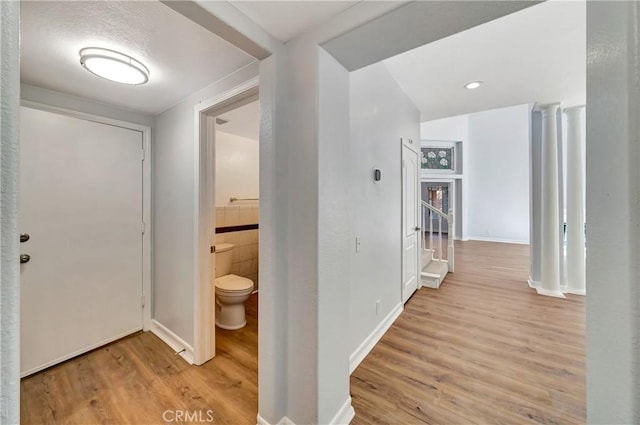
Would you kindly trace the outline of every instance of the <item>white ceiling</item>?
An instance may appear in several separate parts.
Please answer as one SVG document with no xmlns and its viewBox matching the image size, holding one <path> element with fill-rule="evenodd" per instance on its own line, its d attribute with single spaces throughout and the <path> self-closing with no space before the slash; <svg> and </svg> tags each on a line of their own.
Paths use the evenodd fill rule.
<svg viewBox="0 0 640 425">
<path fill-rule="evenodd" d="M 22 82 L 28 84 L 108 103 L 152 115 L 156 115 L 200 89 L 252 62 L 253 58 L 159 2 L 150 1 L 27 1 L 21 4 Z M 89 46 L 110 48 L 129 55 L 143 62 L 150 70 L 150 82 L 141 86 L 128 86 L 101 79 L 83 69 L 79 63 L 79 49 Z"/>
<path fill-rule="evenodd" d="M 229 1 L 232 5 L 254 21 L 272 36 L 282 42 L 286 42 L 307 31 L 316 27 L 329 20 L 334 16 L 354 5 L 360 1 L 272 1 L 267 0 L 263 1 Z"/>
<path fill-rule="evenodd" d="M 248 104 L 216 117 L 227 120 L 228 122 L 222 125 L 217 125 L 216 129 L 220 131 L 255 140 L 259 140 L 259 101 L 255 101 Z"/>
<path fill-rule="evenodd" d="M 412 99 L 421 111 L 422 121 L 430 120 L 525 103 L 561 101 L 567 106 L 586 103 L 586 9 L 584 1 L 548 1 L 418 48 L 384 61 L 389 70 L 401 87 Z M 479 79 L 485 83 L 477 90 L 466 90 L 464 84 Z"/>
</svg>

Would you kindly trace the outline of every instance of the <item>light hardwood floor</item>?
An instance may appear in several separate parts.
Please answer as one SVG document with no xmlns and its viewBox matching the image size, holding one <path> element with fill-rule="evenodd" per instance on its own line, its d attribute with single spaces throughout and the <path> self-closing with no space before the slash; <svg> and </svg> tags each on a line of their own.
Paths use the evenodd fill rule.
<svg viewBox="0 0 640 425">
<path fill-rule="evenodd" d="M 528 246 L 475 242 L 456 243 L 456 273 L 449 275 L 438 290 L 422 288 L 407 302 L 404 312 L 351 377 L 351 392 L 356 415 L 355 424 L 512 424 L 531 423 L 554 424 L 585 424 L 585 320 L 584 297 L 570 296 L 563 300 L 536 295 L 527 285 L 529 261 Z"/>
<path fill-rule="evenodd" d="M 201 367 L 190 366 L 152 333 L 138 333 L 24 379 L 21 384 L 21 424 L 130 424 L 135 425 L 173 423 L 202 423 L 210 418 L 217 424 L 255 424 L 257 412 L 257 295 L 252 295 L 247 304 L 247 327 L 237 331 L 216 330 L 217 356 Z M 166 410 L 179 410 L 198 415 L 190 421 L 176 420 L 172 411 L 163 416 Z"/>
<path fill-rule="evenodd" d="M 449 275 L 439 290 L 421 289 L 408 302 L 402 315 L 351 377 L 351 389 L 356 415 L 353 424 L 514 424 L 525 423 L 568 424 L 585 423 L 584 297 L 570 296 L 565 300 L 539 296 L 525 284 L 528 274 L 528 246 L 474 242 L 456 244 L 457 272 Z M 168 409 L 211 412 L 217 424 L 255 424 L 257 411 L 257 295 L 246 306 L 248 326 L 239 332 L 217 330 L 218 356 L 202 367 L 189 366 L 151 333 L 140 333 L 69 361 L 22 381 L 22 424 L 163 424 L 162 413 Z"/>
</svg>

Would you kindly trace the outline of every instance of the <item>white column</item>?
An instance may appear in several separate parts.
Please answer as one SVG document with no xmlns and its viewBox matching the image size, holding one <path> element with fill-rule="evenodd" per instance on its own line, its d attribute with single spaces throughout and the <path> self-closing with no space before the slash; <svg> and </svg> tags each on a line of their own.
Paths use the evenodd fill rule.
<svg viewBox="0 0 640 425">
<path fill-rule="evenodd" d="M 541 111 L 534 108 L 530 113 L 531 117 L 530 152 L 530 185 L 529 189 L 530 197 L 530 275 L 528 281 L 529 287 L 534 288 L 540 286 L 541 274 L 541 267 L 540 263 L 542 226 L 541 221 L 542 200 L 541 193 L 542 189 L 541 176 L 542 172 L 541 147 L 542 114 Z"/>
<path fill-rule="evenodd" d="M 0 4 L 0 166 L 2 172 L 0 176 L 0 253 L 0 395 L 0 424 L 14 424 L 19 423 L 20 406 L 19 401 L 20 382 L 19 371 L 19 322 L 20 314 L 19 287 L 18 195 L 19 155 L 19 101 L 20 79 L 19 45 L 20 2 L 2 0 Z"/>
<path fill-rule="evenodd" d="M 585 295 L 585 242 L 584 225 L 585 221 L 584 206 L 584 178 L 584 165 L 582 140 L 583 130 L 583 115 L 584 105 L 564 109 L 567 119 L 567 138 L 566 153 L 567 157 L 566 168 L 566 195 L 567 203 L 566 207 L 567 221 L 566 275 L 566 293 Z"/>
<path fill-rule="evenodd" d="M 537 107 L 541 113 L 542 118 L 541 145 L 541 163 L 542 167 L 541 180 L 541 256 L 540 260 L 541 266 L 541 280 L 536 289 L 539 294 L 564 298 L 561 288 L 560 247 L 560 201 L 559 197 L 561 180 L 560 178 L 558 134 L 558 123 L 557 116 L 559 104 L 542 105 Z"/>
</svg>

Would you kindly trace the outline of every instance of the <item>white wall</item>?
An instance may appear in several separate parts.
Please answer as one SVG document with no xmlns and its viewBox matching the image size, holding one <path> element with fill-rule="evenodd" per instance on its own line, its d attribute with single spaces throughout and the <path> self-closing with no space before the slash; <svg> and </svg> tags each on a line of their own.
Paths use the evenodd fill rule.
<svg viewBox="0 0 640 425">
<path fill-rule="evenodd" d="M 463 230 L 465 238 L 520 243 L 529 243 L 529 140 L 530 134 L 529 105 L 525 104 L 421 123 L 421 138 L 428 139 L 463 141 L 463 168 L 465 184 L 467 188 L 466 203 L 463 199 L 463 211 L 457 213 L 464 216 Z"/>
<path fill-rule="evenodd" d="M 640 111 L 640 67 L 639 24 L 640 4 L 636 2 L 587 2 L 587 43 L 589 60 L 587 64 L 587 135 L 586 139 L 587 205 L 587 249 L 586 346 L 587 424 L 640 424 L 640 255 L 640 169 L 637 162 L 640 157 L 640 122 L 638 118 Z"/>
<path fill-rule="evenodd" d="M 81 112 L 122 121 L 132 123 L 153 127 L 154 118 L 151 116 L 112 105 L 76 96 L 58 92 L 26 84 L 21 84 L 21 99 L 69 110 Z"/>
<path fill-rule="evenodd" d="M 0 245 L 0 424 L 15 424 L 20 423 L 20 276 L 19 264 L 17 260 L 20 251 L 18 239 L 19 211 L 18 199 L 19 185 L 19 141 L 20 49 L 19 27 L 20 23 L 20 2 L 0 2 L 0 62 L 2 70 L 0 74 L 0 155 L 0 214 L 1 218 Z"/>
<path fill-rule="evenodd" d="M 468 115 L 460 115 L 442 119 L 434 120 L 421 123 L 421 139 L 453 141 L 466 141 L 468 137 Z"/>
<path fill-rule="evenodd" d="M 354 412 L 350 404 L 349 377 L 349 331 L 345 323 L 349 318 L 349 275 L 350 265 L 349 250 L 354 246 L 350 242 L 349 206 L 351 201 L 349 193 L 350 163 L 349 152 L 350 100 L 348 71 L 323 49 L 317 48 L 319 56 L 318 103 L 318 179 L 319 183 L 318 238 L 318 414 L 318 424 L 333 423 L 336 414 L 348 401 L 349 416 Z"/>
<path fill-rule="evenodd" d="M 350 307 L 349 314 L 350 352 L 354 352 L 392 310 L 401 304 L 401 137 L 413 138 L 415 149 L 419 149 L 420 125 L 420 115 L 418 109 L 399 87 L 383 63 L 379 63 L 351 73 L 350 78 L 350 114 L 351 118 L 350 141 L 350 176 L 349 180 L 351 208 L 350 221 Z M 373 168 L 381 169 L 383 179 L 379 182 L 373 182 Z M 361 239 L 361 252 L 355 252 L 355 236 Z M 376 314 L 376 300 L 380 300 L 380 311 Z"/>
<path fill-rule="evenodd" d="M 159 115 L 155 119 L 155 132 L 153 154 L 153 277 L 154 281 L 153 300 L 153 318 L 169 329 L 188 344 L 193 346 L 194 336 L 194 260 L 195 256 L 194 225 L 196 150 L 194 131 L 195 125 L 195 106 L 199 103 L 231 89 L 255 77 L 258 73 L 258 64 L 255 63 L 190 96 L 182 102 Z"/>
<path fill-rule="evenodd" d="M 230 206 L 229 197 L 246 198 L 259 198 L 259 146 L 258 141 L 217 130 L 215 137 L 215 201 L 216 207 Z"/>
<path fill-rule="evenodd" d="M 421 123 L 421 140 L 434 140 L 458 142 L 463 142 L 458 145 L 462 150 L 457 155 L 463 159 L 462 169 L 456 171 L 463 174 L 467 166 L 466 161 L 468 154 L 468 115 L 460 115 Z M 455 217 L 455 237 L 464 240 L 468 240 L 468 209 L 467 207 L 469 187 L 468 183 L 466 179 L 459 179 L 455 181 L 455 207 L 458 211 L 454 211 Z"/>
<path fill-rule="evenodd" d="M 468 165 L 466 175 L 469 187 L 468 208 L 468 238 L 503 240 L 507 242 L 529 243 L 529 105 L 510 107 L 470 114 L 469 119 Z"/>
</svg>

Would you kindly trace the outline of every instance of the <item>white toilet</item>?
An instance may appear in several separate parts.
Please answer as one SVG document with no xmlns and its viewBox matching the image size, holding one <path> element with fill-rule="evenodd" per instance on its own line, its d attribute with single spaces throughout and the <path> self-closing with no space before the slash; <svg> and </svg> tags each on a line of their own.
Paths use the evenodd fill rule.
<svg viewBox="0 0 640 425">
<path fill-rule="evenodd" d="M 216 256 L 215 261 L 216 266 L 215 277 L 215 291 L 216 311 L 215 318 L 216 326 L 228 330 L 234 330 L 242 328 L 246 325 L 245 311 L 245 302 L 252 293 L 254 286 L 253 282 L 249 279 L 231 274 L 232 256 L 234 245 L 229 243 L 215 244 L 215 252 Z"/>
</svg>

